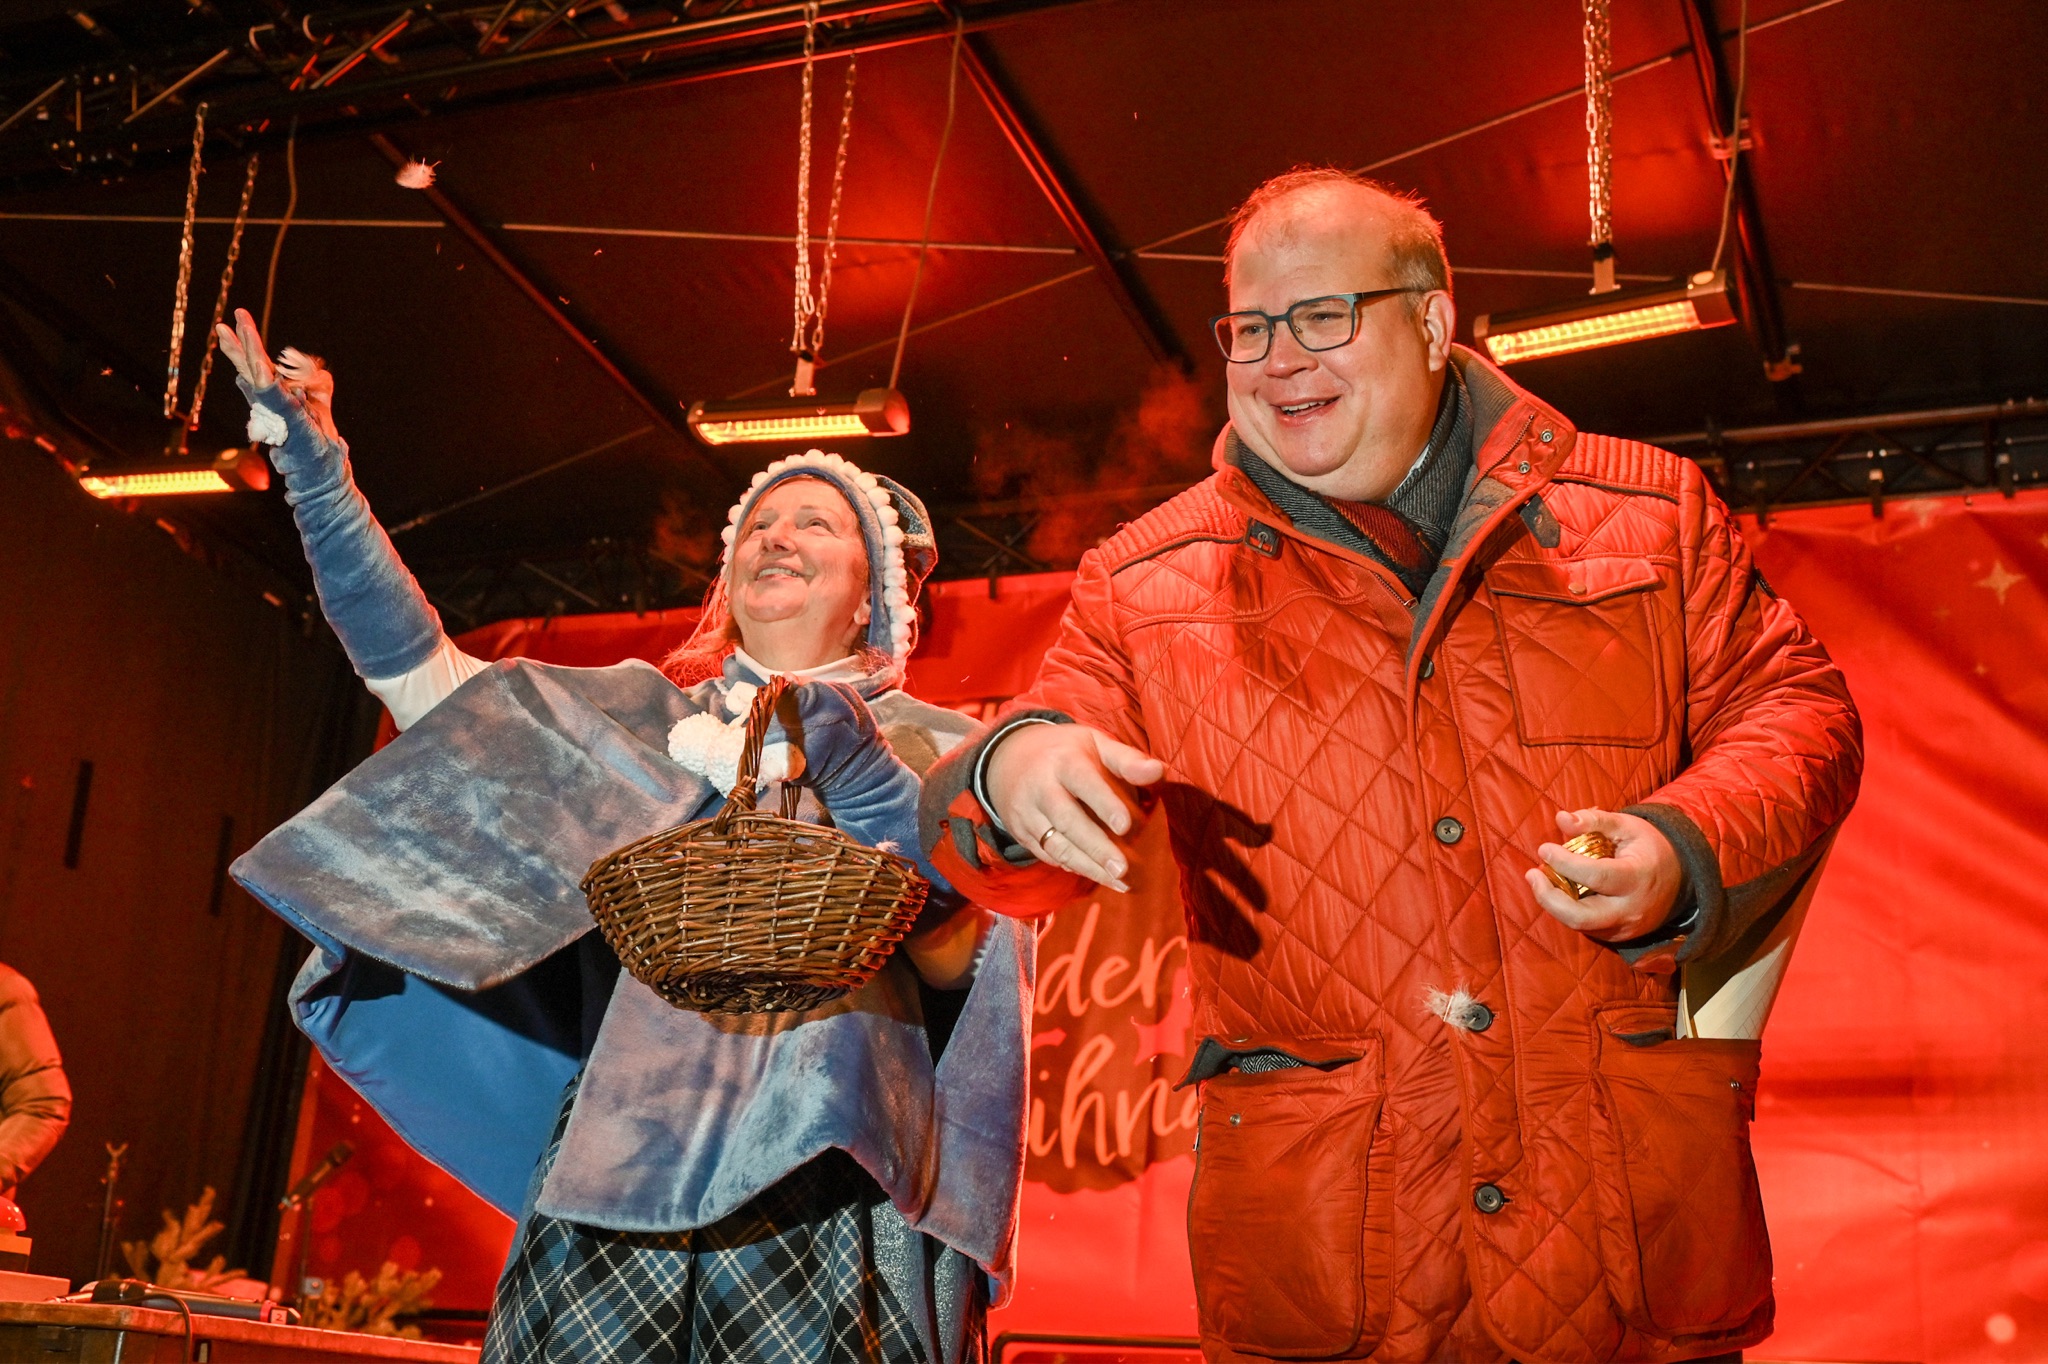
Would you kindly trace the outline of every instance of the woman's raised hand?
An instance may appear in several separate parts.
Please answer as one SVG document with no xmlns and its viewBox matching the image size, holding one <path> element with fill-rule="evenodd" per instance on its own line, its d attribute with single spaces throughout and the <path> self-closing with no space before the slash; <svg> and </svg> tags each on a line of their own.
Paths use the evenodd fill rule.
<svg viewBox="0 0 2048 1364">
<path fill-rule="evenodd" d="M 235 328 L 222 324 L 216 324 L 216 337 L 221 350 L 243 380 L 256 389 L 267 389 L 276 382 L 276 376 L 254 320 L 247 310 L 238 308 L 235 313 Z"/>
<path fill-rule="evenodd" d="M 323 434 L 330 440 L 339 439 L 332 417 L 333 377 L 319 357 L 307 355 L 288 345 L 278 356 L 279 373 L 287 392 L 299 399 Z"/>
<path fill-rule="evenodd" d="M 299 404 L 319 433 L 331 442 L 340 439 L 332 417 L 333 378 L 320 359 L 287 346 L 280 354 L 274 368 L 255 322 L 246 308 L 235 311 L 236 326 L 232 330 L 222 323 L 215 328 L 220 347 L 243 380 L 253 389 L 263 390 L 281 382 L 285 393 Z"/>
</svg>

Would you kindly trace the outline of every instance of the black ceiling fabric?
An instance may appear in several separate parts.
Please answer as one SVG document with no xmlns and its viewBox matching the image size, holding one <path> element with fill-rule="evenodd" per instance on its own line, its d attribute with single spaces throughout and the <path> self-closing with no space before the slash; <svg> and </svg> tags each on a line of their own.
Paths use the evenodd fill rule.
<svg viewBox="0 0 2048 1364">
<path fill-rule="evenodd" d="M 1183 478 L 1221 416 L 1221 371 L 1204 320 L 1223 306 L 1218 221 L 1262 178 L 1302 162 L 1361 167 L 1423 196 L 1445 225 L 1461 318 L 1577 298 L 1590 282 L 1580 8 L 1569 0 L 1368 5 L 1341 0 L 1104 0 L 1008 14 L 969 39 L 1189 371 L 1163 370 L 964 75 L 932 224 L 933 241 L 900 382 L 914 415 L 907 438 L 844 442 L 845 454 L 920 490 L 933 505 Z M 372 504 L 394 526 L 613 440 L 613 447 L 401 534 L 407 557 L 450 570 L 601 542 L 635 543 L 716 516 L 775 447 L 687 448 L 646 414 L 393 171 L 365 134 L 374 130 L 436 167 L 441 186 L 677 425 L 688 402 L 788 387 L 799 78 L 784 35 L 769 69 L 465 108 L 457 98 L 400 122 L 330 109 L 298 135 L 296 219 L 280 250 L 271 340 L 323 355 L 337 377 L 337 416 Z M 1748 7 L 1748 164 L 1801 374 L 1773 383 L 1742 326 L 1520 365 L 1513 374 L 1586 427 L 1632 436 L 2048 395 L 2048 81 L 2048 8 L 2027 0 L 1908 6 L 1884 0 L 1754 0 Z M 161 154 L 60 175 L 20 169 L 71 117 L 62 99 L 0 134 L 0 255 L 0 351 L 100 442 L 139 456 L 164 444 L 161 402 L 191 117 L 205 78 L 136 121 Z M 942 24 L 929 37 L 861 54 L 820 390 L 843 396 L 887 381 L 946 102 L 949 43 Z M 1680 0 L 1645 0 L 1614 11 L 1614 242 L 1625 279 L 1667 279 L 1707 267 L 1720 225 L 1724 183 Z M 241 12 L 232 0 L 129 0 L 86 8 L 99 37 L 54 4 L 0 19 L 0 120 L 78 64 Z M 275 220 L 287 200 L 282 120 L 238 127 L 226 117 L 208 142 L 200 215 L 232 216 L 247 145 L 261 155 L 253 215 Z M 282 569 L 295 552 L 276 491 L 187 506 L 193 522 Z M 845 57 L 818 62 L 813 231 L 822 235 Z M 209 220 L 196 233 L 186 374 L 214 298 L 229 228 Z M 245 410 L 224 363 L 216 367 L 197 447 L 235 444 Z M 244 237 L 233 302 L 259 309 L 276 226 L 259 220 Z M 660 8 L 636 1 L 581 8 L 579 34 Z M 436 7 L 463 34 L 497 4 Z M 1714 8 L 1732 75 L 1738 3 Z M 410 58 L 398 45 L 368 73 L 387 85 Z M 275 24 L 294 11 L 251 0 Z"/>
</svg>

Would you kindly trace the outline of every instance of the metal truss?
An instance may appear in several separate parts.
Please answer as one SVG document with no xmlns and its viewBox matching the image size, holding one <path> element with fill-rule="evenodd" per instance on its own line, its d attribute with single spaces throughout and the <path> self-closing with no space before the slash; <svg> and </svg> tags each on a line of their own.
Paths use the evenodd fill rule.
<svg viewBox="0 0 2048 1364">
<path fill-rule="evenodd" d="M 1651 443 L 1685 455 L 1700 465 L 1725 502 L 1767 521 L 1773 512 L 1792 506 L 1867 502 L 1877 517 L 1893 499 L 1976 494 L 2015 496 L 2020 489 L 2048 486 L 2048 400 L 2029 400 L 2000 404 L 1908 411 L 1866 417 L 1675 434 L 1651 438 Z M 1070 569 L 1076 556 L 1046 553 L 1034 546 L 1035 534 L 1050 517 L 1068 521 L 1060 542 L 1071 547 L 1083 529 L 1098 540 L 1188 485 L 1166 484 L 937 508 L 934 519 L 941 550 L 940 577 L 959 579 Z"/>
<path fill-rule="evenodd" d="M 2048 486 L 2048 401 L 2029 400 L 1999 404 L 1909 411 L 1867 417 L 1706 431 L 1654 438 L 1652 443 L 1688 455 L 1701 465 L 1726 502 L 1766 520 L 1773 510 L 1789 506 L 1868 501 L 1874 516 L 1883 516 L 1887 499 L 1991 492 L 2012 498 L 2020 488 Z"/>
<path fill-rule="evenodd" d="M 102 20 L 80 4 L 39 21 L 4 26 L 8 60 L 0 64 L 0 177 L 23 189 L 71 173 L 111 175 L 174 158 L 189 139 L 191 104 L 207 102 L 210 128 L 241 148 L 277 141 L 293 118 L 310 137 L 329 131 L 368 132 L 438 113 L 628 86 L 649 86 L 763 69 L 800 61 L 804 5 L 763 0 L 390 0 L 159 0 L 154 9 L 131 4 Z M 928 0 L 821 0 L 818 54 L 832 56 L 951 36 L 954 16 Z M 974 0 L 954 6 L 969 32 L 1092 0 Z"/>
<path fill-rule="evenodd" d="M 642 612 L 698 606 L 711 579 L 706 570 L 658 555 L 644 540 L 600 537 L 581 545 L 480 559 L 426 563 L 414 566 L 424 591 L 456 632 L 505 619 L 625 611 Z"/>
</svg>

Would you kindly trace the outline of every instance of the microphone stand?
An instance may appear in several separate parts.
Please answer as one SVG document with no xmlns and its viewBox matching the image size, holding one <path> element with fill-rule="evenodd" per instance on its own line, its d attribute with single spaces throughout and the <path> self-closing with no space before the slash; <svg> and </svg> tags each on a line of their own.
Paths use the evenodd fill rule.
<svg viewBox="0 0 2048 1364">
<path fill-rule="evenodd" d="M 110 1142 L 105 1145 L 109 1159 L 103 1181 L 104 1191 L 94 1278 L 95 1282 L 105 1279 L 109 1273 L 118 1218 L 123 1205 L 116 1195 L 116 1188 L 128 1143 L 117 1145 Z"/>
<path fill-rule="evenodd" d="M 310 1207 L 312 1196 L 352 1158 L 355 1149 L 349 1141 L 337 1143 L 314 1169 L 302 1178 L 279 1202 L 279 1211 L 295 1213 L 294 1273 L 289 1301 L 297 1306 L 303 1318 L 308 1305 L 306 1290 L 307 1267 L 310 1247 Z"/>
</svg>

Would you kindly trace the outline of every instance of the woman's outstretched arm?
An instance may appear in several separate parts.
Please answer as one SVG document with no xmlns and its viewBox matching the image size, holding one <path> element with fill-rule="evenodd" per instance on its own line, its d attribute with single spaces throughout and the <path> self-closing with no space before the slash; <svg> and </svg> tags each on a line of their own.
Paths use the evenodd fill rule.
<svg viewBox="0 0 2048 1364">
<path fill-rule="evenodd" d="M 346 442 L 341 439 L 332 418 L 333 377 L 317 360 L 287 347 L 274 367 L 249 312 L 237 309 L 235 329 L 217 328 L 220 347 L 237 371 L 238 385 L 251 403 L 250 438 L 271 446 L 271 461 L 286 482 L 286 496 L 302 538 L 323 611 L 359 675 L 390 710 L 399 729 L 406 728 L 487 665 L 457 649 L 352 479 Z"/>
</svg>

